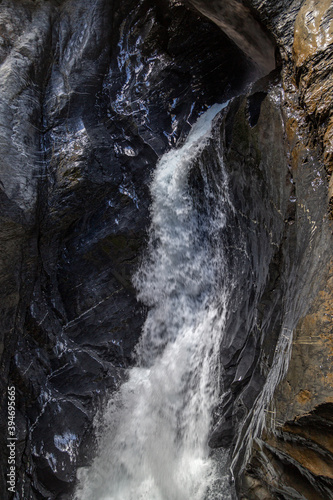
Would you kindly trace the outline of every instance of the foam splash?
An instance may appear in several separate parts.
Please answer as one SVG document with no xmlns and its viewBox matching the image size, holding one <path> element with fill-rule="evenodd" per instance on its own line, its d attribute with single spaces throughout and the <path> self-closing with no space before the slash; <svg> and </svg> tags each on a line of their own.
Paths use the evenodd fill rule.
<svg viewBox="0 0 333 500">
<path fill-rule="evenodd" d="M 229 203 L 225 172 L 221 158 L 217 149 L 220 166 L 218 196 L 214 203 L 209 202 L 211 186 L 201 163 L 200 153 L 210 140 L 214 118 L 227 104 L 213 106 L 199 118 L 183 146 L 164 155 L 158 163 L 151 187 L 152 199 L 152 221 L 147 255 L 134 280 L 139 299 L 145 302 L 150 308 L 137 351 L 138 366 L 129 370 L 127 382 L 123 384 L 119 392 L 109 403 L 104 415 L 98 453 L 91 467 L 79 471 L 79 485 L 76 498 L 82 500 L 200 500 L 206 498 L 231 498 L 227 486 L 216 496 L 213 485 L 216 480 L 216 464 L 210 456 L 207 443 L 211 422 L 212 407 L 216 404 L 219 392 L 219 347 L 224 330 L 228 293 L 227 283 L 220 285 L 225 263 L 220 237 L 225 225 L 225 204 Z M 195 162 L 199 165 L 207 201 L 205 210 L 200 210 L 193 200 L 188 185 L 189 174 Z"/>
</svg>

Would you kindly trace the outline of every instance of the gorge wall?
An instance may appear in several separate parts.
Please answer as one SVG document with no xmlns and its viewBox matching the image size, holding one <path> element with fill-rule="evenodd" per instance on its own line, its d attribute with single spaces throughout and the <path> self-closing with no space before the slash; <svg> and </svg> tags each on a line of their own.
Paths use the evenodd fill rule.
<svg viewBox="0 0 333 500">
<path fill-rule="evenodd" d="M 330 499 L 333 491 L 332 443 L 333 409 L 332 334 L 332 249 L 333 165 L 332 65 L 333 9 L 330 1 L 301 0 L 192 1 L 188 3 L 146 0 L 135 2 L 66 0 L 62 1 L 4 0 L 0 3 L 1 215 L 0 235 L 1 327 L 1 450 L 6 450 L 7 386 L 16 386 L 17 479 L 15 496 L 8 493 L 6 452 L 1 459 L 1 497 L 20 499 L 66 499 L 72 496 L 77 467 L 91 462 L 94 448 L 93 417 L 108 395 L 117 389 L 131 363 L 147 310 L 137 301 L 132 279 L 146 244 L 150 215 L 149 181 L 158 158 L 168 149 L 181 145 L 197 117 L 211 105 L 234 97 L 218 123 L 235 211 L 228 220 L 229 269 L 234 278 L 233 305 L 227 317 L 227 337 L 221 347 L 225 395 L 215 412 L 210 447 L 229 447 L 238 498 L 247 499 L 293 498 Z M 211 145 L 204 151 L 208 171 L 214 171 L 215 146 Z M 194 170 L 189 181 L 200 192 L 200 175 Z"/>
</svg>

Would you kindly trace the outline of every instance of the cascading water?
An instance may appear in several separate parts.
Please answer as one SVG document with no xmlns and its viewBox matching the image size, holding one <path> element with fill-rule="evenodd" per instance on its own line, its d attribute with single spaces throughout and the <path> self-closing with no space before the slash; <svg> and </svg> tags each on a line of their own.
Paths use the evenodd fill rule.
<svg viewBox="0 0 333 500">
<path fill-rule="evenodd" d="M 228 281 L 222 241 L 227 209 L 230 205 L 218 134 L 215 139 L 217 172 L 206 172 L 201 156 L 202 150 L 211 139 L 214 118 L 225 105 L 215 105 L 199 118 L 182 147 L 167 153 L 160 159 L 151 185 L 152 201 L 152 221 L 147 255 L 134 280 L 139 299 L 150 307 L 137 352 L 137 366 L 129 370 L 128 379 L 107 406 L 101 427 L 98 453 L 91 467 L 80 471 L 76 498 L 82 500 L 192 500 L 231 498 L 226 471 L 224 481 L 219 478 L 219 494 L 216 493 L 216 462 L 209 452 L 207 441 L 212 422 L 212 412 L 219 396 L 219 349 L 224 330 L 230 285 Z M 197 198 L 189 185 L 189 177 L 197 168 L 200 172 L 201 186 Z"/>
</svg>

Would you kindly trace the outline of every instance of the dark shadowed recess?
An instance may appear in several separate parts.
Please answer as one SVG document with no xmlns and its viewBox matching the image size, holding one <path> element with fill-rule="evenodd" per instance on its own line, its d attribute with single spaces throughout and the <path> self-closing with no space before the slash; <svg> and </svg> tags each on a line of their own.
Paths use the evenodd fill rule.
<svg viewBox="0 0 333 500">
<path fill-rule="evenodd" d="M 3 55 L 10 75 L 15 73 L 15 48 L 20 38 L 30 33 L 41 34 L 20 51 L 21 74 L 26 70 L 30 83 L 11 97 L 22 127 L 33 132 L 34 142 L 29 143 L 30 158 L 35 158 L 30 199 L 20 206 L 16 193 L 4 191 L 2 244 L 9 257 L 0 264 L 12 293 L 3 306 L 4 348 L 1 365 L 4 396 L 6 385 L 15 385 L 17 393 L 17 498 L 36 499 L 66 499 L 71 497 L 77 466 L 90 463 L 94 448 L 92 424 L 95 413 L 105 400 L 106 394 L 115 390 L 124 376 L 124 369 L 133 362 L 132 354 L 146 313 L 137 301 L 131 278 L 145 244 L 149 222 L 149 180 L 157 160 L 166 150 L 182 142 L 196 118 L 213 103 L 223 101 L 240 92 L 256 72 L 254 66 L 217 26 L 186 7 L 166 2 L 89 0 L 37 3 L 28 1 L 2 4 L 1 20 L 9 28 Z M 4 453 L 1 466 L 1 498 L 11 498 L 5 483 L 7 457 Z M 24 186 L 30 172 L 27 167 L 19 176 Z M 24 152 L 27 145 L 22 135 L 20 146 Z M 5 449 L 4 431 L 0 448 Z M 2 406 L 5 423 L 6 402 Z"/>
</svg>

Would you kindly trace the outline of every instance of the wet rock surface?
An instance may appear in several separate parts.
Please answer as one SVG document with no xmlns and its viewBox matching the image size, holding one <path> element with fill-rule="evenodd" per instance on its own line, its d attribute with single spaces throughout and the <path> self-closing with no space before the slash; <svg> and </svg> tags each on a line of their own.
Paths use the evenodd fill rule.
<svg viewBox="0 0 333 500">
<path fill-rule="evenodd" d="M 332 160 L 330 156 L 331 138 L 332 90 L 329 75 L 332 64 L 332 8 L 330 2 L 307 1 L 302 3 L 294 2 L 280 10 L 280 4 L 272 6 L 269 2 L 261 2 L 258 11 L 261 19 L 274 33 L 282 59 L 282 83 L 284 91 L 284 101 L 282 105 L 286 137 L 286 152 L 295 190 L 292 194 L 295 205 L 294 217 L 288 216 L 287 221 L 294 229 L 294 237 L 289 228 L 289 259 L 295 262 L 283 279 L 288 282 L 288 292 L 282 300 L 290 307 L 296 306 L 293 313 L 294 322 L 290 362 L 284 378 L 275 391 L 270 407 L 266 408 L 265 429 L 259 439 L 255 440 L 253 454 L 247 468 L 248 472 L 241 476 L 241 497 L 248 498 L 332 498 L 331 472 L 333 465 L 329 443 L 317 437 L 325 433 L 329 436 L 331 432 L 331 403 L 333 394 L 331 381 L 332 363 L 329 347 L 332 339 L 331 247 L 332 243 L 331 208 Z"/>
<path fill-rule="evenodd" d="M 253 72 L 253 66 L 236 46 L 213 24 L 183 6 L 160 2 L 99 2 L 68 1 L 62 2 L 2 2 L 0 17 L 2 42 L 0 75 L 1 109 L 1 277 L 2 423 L 6 423 L 7 385 L 16 386 L 17 460 L 17 498 L 70 498 L 77 467 L 90 461 L 94 447 L 92 422 L 107 393 L 117 388 L 132 357 L 146 312 L 137 301 L 131 279 L 145 244 L 149 219 L 149 181 L 158 157 L 169 148 L 182 141 L 199 114 L 212 104 L 238 93 Z M 10 498 L 6 483 L 7 457 L 5 453 L 1 465 L 1 498 Z M 3 426 L 1 448 L 5 450 L 6 430 Z"/>
<path fill-rule="evenodd" d="M 279 231 L 273 218 L 274 233 L 278 238 L 278 249 L 270 258 L 269 269 L 263 271 L 266 288 L 254 297 L 257 332 L 251 322 L 236 330 L 239 352 L 237 360 L 225 365 L 230 376 L 230 394 L 222 403 L 217 415 L 224 415 L 213 432 L 210 445 L 214 446 L 229 445 L 233 447 L 233 468 L 240 497 L 245 499 L 280 498 L 332 498 L 332 455 L 328 444 L 320 436 L 331 433 L 332 363 L 329 347 L 332 339 L 332 293 L 331 289 L 332 201 L 332 89 L 330 76 L 332 65 L 332 2 L 305 1 L 279 2 L 249 0 L 238 3 L 249 8 L 274 37 L 277 49 L 277 62 L 280 66 L 282 91 L 280 104 L 282 128 L 276 135 L 275 141 L 284 136 L 282 160 L 276 171 L 288 168 L 287 182 L 292 182 L 288 209 L 278 209 L 284 220 L 283 238 L 279 241 Z M 265 101 L 264 90 L 256 85 L 249 95 L 249 126 L 266 129 L 259 141 L 254 139 L 249 127 L 244 134 L 246 141 L 239 141 L 245 161 L 238 159 L 232 166 L 251 163 L 247 141 L 258 151 L 256 165 L 262 164 L 260 152 L 264 151 L 270 128 L 274 126 L 274 114 L 262 118 Z M 218 10 L 222 18 L 213 20 L 222 25 L 226 15 L 218 2 L 195 1 L 196 6 L 210 15 Z M 232 132 L 243 118 L 229 112 L 230 125 L 226 122 L 226 146 L 232 142 Z M 265 200 L 265 193 L 251 193 L 251 183 L 248 178 L 249 188 L 246 194 L 241 193 L 251 214 L 251 200 Z M 261 253 L 260 220 L 256 238 L 258 249 L 251 249 L 258 258 L 256 266 L 264 265 L 267 250 Z M 250 318 L 247 298 L 235 315 L 239 324 L 244 308 L 246 319 Z M 258 351 L 253 355 L 253 340 L 249 350 L 245 347 L 249 337 L 243 334 L 244 329 L 258 342 Z M 261 280 L 258 275 L 254 283 L 250 276 L 246 297 L 250 297 L 255 284 L 260 286 Z M 284 197 L 288 195 L 288 190 L 275 180 L 274 188 Z M 226 11 L 233 2 L 225 2 Z M 231 332 L 236 327 L 231 322 Z M 238 378 L 231 376 L 238 371 Z M 227 161 L 233 161 L 234 153 Z M 236 194 L 242 188 L 237 185 Z"/>
<path fill-rule="evenodd" d="M 282 432 L 281 427 L 305 414 L 293 401 L 311 394 L 319 395 L 306 405 L 309 412 L 315 411 L 316 406 L 331 399 L 332 389 L 328 382 L 332 364 L 324 340 L 318 347 L 317 356 L 306 347 L 301 364 L 297 337 L 309 319 L 299 320 L 307 311 L 310 303 L 315 300 L 313 308 L 317 322 L 308 327 L 308 334 L 330 339 L 332 322 L 330 312 L 331 295 L 328 287 L 324 299 L 315 298 L 317 293 L 323 297 L 321 289 L 327 278 L 332 234 L 327 202 L 328 182 L 319 147 L 310 159 L 308 147 L 300 151 L 298 169 L 288 161 L 285 137 L 281 129 L 285 120 L 283 91 L 280 103 L 271 90 L 262 103 L 258 123 L 251 129 L 251 120 L 245 135 L 249 143 L 243 142 L 242 147 L 247 146 L 240 159 L 236 156 L 231 144 L 227 157 L 233 172 L 238 168 L 247 169 L 251 164 L 248 146 L 256 152 L 251 175 L 254 179 L 255 166 L 261 168 L 266 179 L 265 188 L 256 192 L 263 179 L 258 178 L 254 193 L 248 180 L 244 186 L 246 196 L 242 193 L 238 175 L 235 191 L 246 206 L 240 212 L 250 214 L 246 229 L 242 229 L 252 248 L 247 253 L 256 261 L 247 266 L 251 271 L 248 276 L 243 272 L 238 279 L 246 293 L 234 301 L 241 306 L 233 312 L 239 323 L 233 335 L 237 342 L 230 343 L 232 347 L 239 346 L 232 361 L 226 360 L 226 376 L 230 374 L 233 429 L 232 441 L 233 451 L 233 468 L 238 486 L 245 498 L 266 498 L 263 492 L 270 492 L 271 497 L 295 498 L 305 490 L 299 486 L 300 480 L 284 482 L 276 463 L 278 459 L 271 460 L 272 447 Z M 299 453 L 294 456 L 292 444 L 284 447 L 282 455 L 275 451 L 284 464 L 289 460 L 297 469 L 296 458 L 300 459 L 303 445 L 304 461 L 309 464 L 308 442 L 303 441 L 299 446 Z M 260 208 L 257 216 L 251 215 L 252 205 L 251 200 L 255 200 L 255 208 L 269 200 L 273 207 Z M 242 474 L 245 466 L 252 477 L 260 478 L 260 488 L 255 481 L 243 488 L 249 476 Z M 319 481 L 313 480 L 314 488 L 318 495 L 323 491 Z M 326 484 L 324 498 L 329 498 L 330 486 Z M 233 129 L 237 126 L 241 115 L 235 115 Z M 255 437 L 253 457 L 249 452 Z M 269 214 L 268 222 L 259 214 Z M 228 351 L 222 349 L 222 360 Z M 247 166 L 240 167 L 245 157 Z M 230 331 L 235 328 L 232 317 Z M 288 358 L 291 351 L 291 361 L 288 369 Z M 265 449 L 270 445 L 270 454 Z M 326 316 L 319 309 L 325 309 Z M 285 375 L 285 381 L 278 385 Z M 311 379 L 312 389 L 308 388 Z M 327 464 L 331 459 L 326 456 Z"/>
<path fill-rule="evenodd" d="M 274 67 L 274 48 L 279 69 L 255 83 L 246 95 L 233 99 L 219 125 L 225 148 L 224 155 L 235 212 L 230 213 L 227 239 L 229 268 L 234 277 L 233 306 L 228 319 L 228 335 L 221 349 L 225 394 L 215 413 L 215 427 L 210 438 L 211 447 L 232 447 L 232 466 L 240 499 L 284 498 L 331 499 L 332 489 L 332 278 L 331 254 L 332 242 L 332 2 L 254 0 L 222 2 L 192 1 L 192 7 L 168 2 L 44 1 L 1 1 L 0 89 L 1 209 L 0 241 L 1 323 L 1 421 L 4 427 L 7 418 L 7 385 L 15 385 L 17 406 L 17 498 L 71 498 L 77 466 L 88 463 L 95 449 L 91 423 L 106 394 L 117 389 L 132 358 L 146 312 L 137 301 L 131 280 L 145 245 L 149 220 L 149 180 L 159 155 L 182 142 L 199 114 L 212 104 L 237 95 L 251 78 Z M 11 498 L 6 486 L 7 455 L 1 461 L 1 498 Z M 248 41 L 254 26 L 265 47 L 265 58 Z M 215 150 L 207 149 L 207 170 L 214 171 Z M 4 451 L 7 428 L 2 428 L 1 447 Z M 233 36 L 236 26 L 242 26 L 241 37 Z"/>
</svg>

